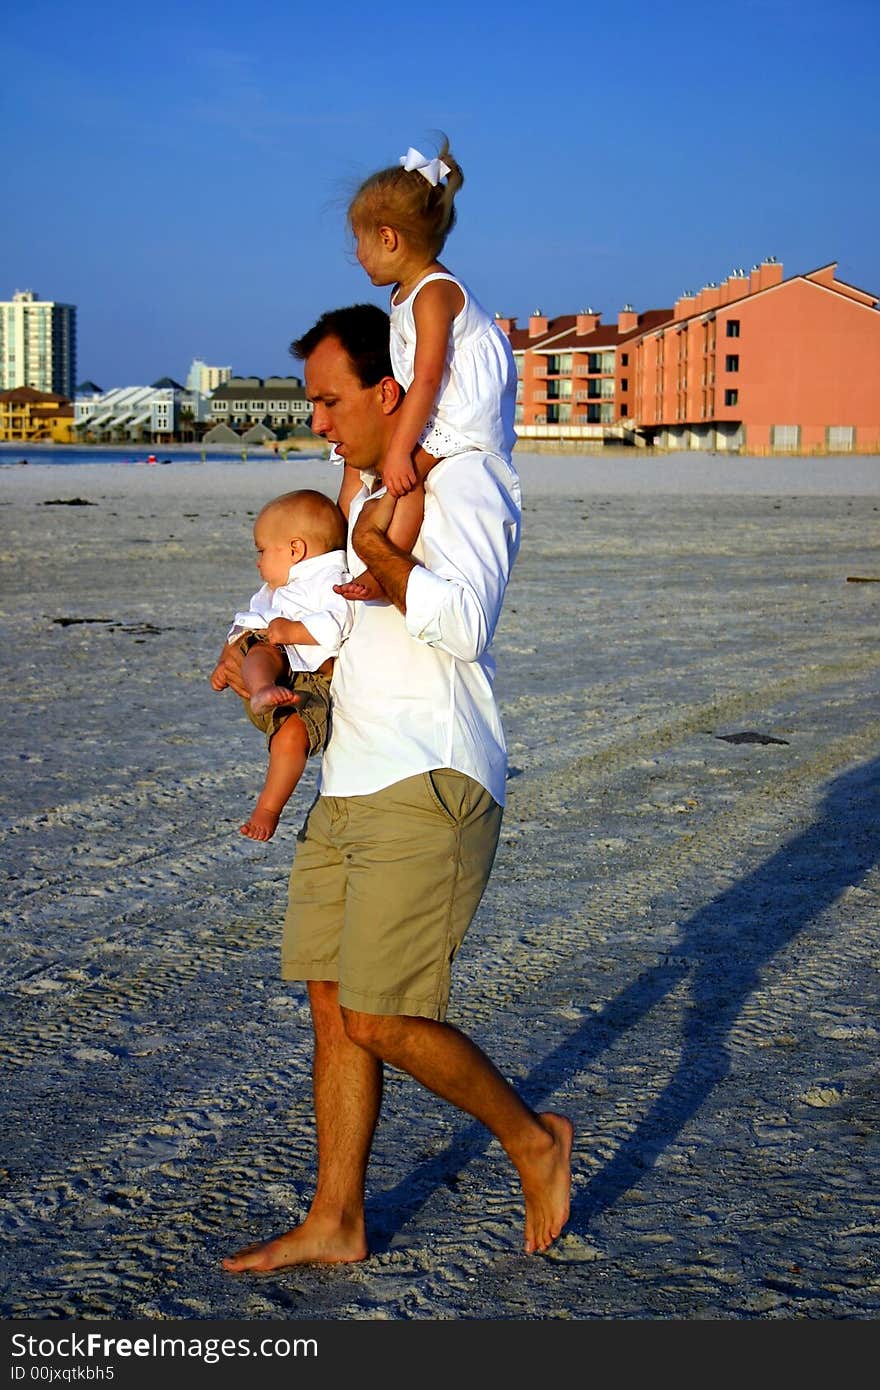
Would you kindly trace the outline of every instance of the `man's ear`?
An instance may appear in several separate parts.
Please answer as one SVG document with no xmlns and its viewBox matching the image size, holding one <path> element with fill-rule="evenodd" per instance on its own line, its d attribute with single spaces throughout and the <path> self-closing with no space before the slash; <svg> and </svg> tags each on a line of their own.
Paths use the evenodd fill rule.
<svg viewBox="0 0 880 1390">
<path fill-rule="evenodd" d="M 389 252 L 393 252 L 397 250 L 399 246 L 399 234 L 395 228 L 385 225 L 380 225 L 377 230 L 377 234 L 384 249 Z"/>
<path fill-rule="evenodd" d="M 387 415 L 392 414 L 399 407 L 404 395 L 403 389 L 393 377 L 387 376 L 381 379 L 376 388 L 383 412 Z"/>
</svg>

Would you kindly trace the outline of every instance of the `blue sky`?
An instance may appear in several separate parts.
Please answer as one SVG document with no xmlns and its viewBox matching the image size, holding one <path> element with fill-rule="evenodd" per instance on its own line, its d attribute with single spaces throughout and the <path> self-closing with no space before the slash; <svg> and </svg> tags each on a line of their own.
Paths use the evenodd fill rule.
<svg viewBox="0 0 880 1390">
<path fill-rule="evenodd" d="M 340 0 L 325 7 L 273 0 L 250 6 L 221 0 L 150 4 L 31 0 L 3 17 L 1 101 L 6 165 L 0 233 L 0 300 L 23 288 L 78 305 L 79 374 L 108 387 L 184 376 L 194 355 L 246 375 L 297 372 L 287 345 L 326 308 L 361 300 L 388 303 L 355 265 L 343 231 L 346 191 L 373 169 L 394 162 L 410 143 L 424 149 L 437 129 L 447 130 L 466 177 L 445 259 L 491 311 L 526 318 L 536 307 L 551 315 L 593 305 L 610 322 L 626 300 L 639 309 L 669 305 L 681 293 L 775 254 L 790 275 L 837 259 L 839 276 L 880 295 L 880 117 L 878 0 L 748 0 L 543 6 L 514 0 L 432 6 Z"/>
</svg>

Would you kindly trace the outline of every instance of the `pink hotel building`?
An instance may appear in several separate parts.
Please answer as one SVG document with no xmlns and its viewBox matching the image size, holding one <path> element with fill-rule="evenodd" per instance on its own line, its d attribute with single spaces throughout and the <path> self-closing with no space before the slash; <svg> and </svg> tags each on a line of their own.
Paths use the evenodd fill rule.
<svg viewBox="0 0 880 1390">
<path fill-rule="evenodd" d="M 587 447 L 616 442 L 679 449 L 737 450 L 751 452 L 880 452 L 880 314 L 877 297 L 836 279 L 836 262 L 784 281 L 782 264 L 770 257 L 747 273 L 738 269 L 720 283 L 680 296 L 672 308 L 638 312 L 626 304 L 613 325 L 604 325 L 593 308 L 551 319 L 536 311 L 522 329 L 513 318 L 496 317 L 511 341 L 518 368 L 517 429 L 523 447 L 542 440 L 567 441 Z"/>
</svg>

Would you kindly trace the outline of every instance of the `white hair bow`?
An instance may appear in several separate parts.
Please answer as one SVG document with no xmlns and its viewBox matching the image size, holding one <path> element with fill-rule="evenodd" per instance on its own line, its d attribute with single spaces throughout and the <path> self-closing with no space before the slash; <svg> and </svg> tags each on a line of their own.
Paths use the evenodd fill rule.
<svg viewBox="0 0 880 1390">
<path fill-rule="evenodd" d="M 405 155 L 400 156 L 399 162 L 407 172 L 416 170 L 425 177 L 432 186 L 436 186 L 440 181 L 451 173 L 451 169 L 439 156 L 429 160 L 415 148 L 409 147 Z"/>
</svg>

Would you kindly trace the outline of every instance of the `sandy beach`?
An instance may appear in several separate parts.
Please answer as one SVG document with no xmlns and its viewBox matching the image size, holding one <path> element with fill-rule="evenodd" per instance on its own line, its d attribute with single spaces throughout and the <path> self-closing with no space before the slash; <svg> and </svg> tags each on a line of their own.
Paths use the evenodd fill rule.
<svg viewBox="0 0 880 1390">
<path fill-rule="evenodd" d="M 4 722 L 1 818 L 4 880 L 0 1313 L 7 1319 L 872 1319 L 880 1316 L 880 938 L 880 641 L 880 458 L 763 459 L 641 455 L 629 457 L 516 456 L 524 491 L 523 544 L 496 641 L 497 687 L 510 752 L 509 797 L 495 873 L 455 969 L 450 1019 L 479 1040 L 535 1107 L 566 1111 L 576 1124 L 573 1213 L 568 1229 L 548 1256 L 523 1256 L 521 1198 L 502 1150 L 485 1132 L 391 1071 L 367 1185 L 371 1258 L 355 1267 L 296 1269 L 260 1279 L 223 1273 L 222 1255 L 286 1229 L 304 1215 L 314 1176 L 310 1027 L 304 989 L 278 979 L 280 926 L 296 832 L 316 787 L 311 764 L 273 840 L 261 845 L 237 833 L 262 781 L 265 749 L 231 693 L 213 693 L 207 679 L 232 613 L 258 587 L 249 526 L 264 501 L 294 486 L 334 491 L 338 476 L 320 460 L 0 466 Z"/>
</svg>

